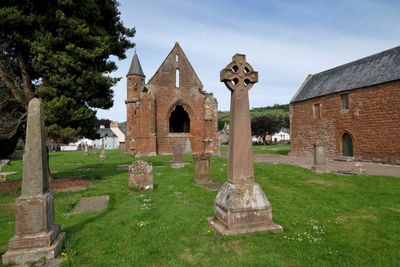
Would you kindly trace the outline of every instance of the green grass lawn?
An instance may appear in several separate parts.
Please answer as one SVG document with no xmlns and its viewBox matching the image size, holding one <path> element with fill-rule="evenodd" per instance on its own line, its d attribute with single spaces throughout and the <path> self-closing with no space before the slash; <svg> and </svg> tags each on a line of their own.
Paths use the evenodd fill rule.
<svg viewBox="0 0 400 267">
<path fill-rule="evenodd" d="M 253 153 L 258 154 L 268 154 L 283 155 L 287 155 L 290 151 L 290 145 L 288 144 L 279 144 L 277 145 L 264 145 L 266 146 L 261 145 L 257 145 L 252 147 L 253 151 Z M 229 148 L 229 146 L 228 145 L 224 145 L 220 147 L 221 152 L 228 152 Z"/>
<path fill-rule="evenodd" d="M 92 184 L 86 191 L 55 193 L 56 217 L 62 228 L 67 234 L 66 252 L 67 256 L 64 266 L 265 266 L 400 266 L 400 178 L 369 176 L 343 176 L 332 174 L 315 174 L 308 170 L 289 165 L 255 164 L 255 179 L 264 190 L 272 204 L 274 221 L 284 227 L 284 233 L 259 233 L 237 236 L 219 236 L 207 226 L 206 219 L 214 214 L 213 205 L 217 192 L 195 185 L 191 155 L 185 155 L 186 166 L 182 169 L 170 169 L 171 156 L 148 157 L 144 159 L 152 162 L 155 188 L 152 192 L 128 191 L 128 171 L 117 170 L 117 165 L 131 163 L 134 159 L 118 151 L 107 151 L 108 159 L 101 163 L 96 155 L 83 156 L 81 152 L 68 152 L 52 153 L 49 159 L 55 177 L 79 177 L 83 175 L 92 180 Z M 0 193 L 0 254 L 6 252 L 8 240 L 14 235 L 15 219 L 14 202 L 18 194 Z M 73 208 L 81 197 L 110 194 L 109 210 L 101 213 L 72 214 Z M 212 171 L 214 179 L 221 183 L 227 180 L 226 159 L 212 157 Z M 21 172 L 21 161 L 14 161 L 6 170 L 12 170 Z M 89 173 L 77 172 L 77 168 L 94 168 Z"/>
</svg>

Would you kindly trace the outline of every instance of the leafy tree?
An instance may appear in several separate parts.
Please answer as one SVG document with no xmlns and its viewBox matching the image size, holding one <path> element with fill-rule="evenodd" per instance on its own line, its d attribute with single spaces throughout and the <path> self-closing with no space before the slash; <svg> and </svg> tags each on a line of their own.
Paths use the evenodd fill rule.
<svg viewBox="0 0 400 267">
<path fill-rule="evenodd" d="M 261 136 L 263 140 L 263 144 L 265 145 L 265 138 L 267 134 L 273 135 L 274 134 L 280 130 L 280 128 L 285 124 L 284 119 L 282 116 L 270 115 L 266 115 L 264 116 L 256 117 L 251 120 L 251 126 L 252 134 L 254 135 Z"/>
<path fill-rule="evenodd" d="M 27 105 L 34 96 L 43 98 L 48 136 L 65 142 L 78 136 L 95 137 L 96 111 L 91 108 L 110 108 L 113 104 L 113 92 L 111 88 L 120 79 L 109 77 L 110 73 L 118 68 L 112 58 L 124 59 L 126 50 L 135 45 L 128 39 L 134 36 L 135 29 L 126 28 L 121 21 L 117 1 L 113 0 L 0 0 L 0 124 L 4 128 L 0 133 L 0 140 L 10 140 L 24 133 Z"/>
</svg>

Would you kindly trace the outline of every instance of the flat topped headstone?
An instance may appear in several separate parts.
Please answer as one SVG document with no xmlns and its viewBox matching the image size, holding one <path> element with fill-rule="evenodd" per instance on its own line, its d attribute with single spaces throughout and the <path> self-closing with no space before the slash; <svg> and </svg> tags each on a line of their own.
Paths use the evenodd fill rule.
<svg viewBox="0 0 400 267">
<path fill-rule="evenodd" d="M 194 170 L 195 178 L 195 182 L 198 184 L 211 184 L 213 183 L 211 175 L 211 164 L 210 162 L 211 154 L 202 152 L 203 153 L 199 153 L 193 154 Z"/>
<path fill-rule="evenodd" d="M 312 170 L 317 173 L 325 173 L 329 172 L 329 170 L 327 166 L 326 161 L 325 149 L 324 145 L 316 143 L 315 145 L 314 143 L 314 156 Z"/>
<path fill-rule="evenodd" d="M 85 197 L 81 199 L 77 206 L 74 208 L 73 212 L 77 213 L 94 212 L 100 212 L 105 210 L 108 208 L 109 196 L 110 195 L 104 195 L 100 196 L 90 197 Z"/>
<path fill-rule="evenodd" d="M 232 62 L 227 65 L 220 73 L 221 80 L 231 92 L 230 129 L 229 141 L 228 182 L 223 184 L 215 200 L 215 218 L 209 218 L 208 222 L 210 226 L 220 233 L 227 235 L 238 234 L 261 231 L 274 231 L 279 232 L 283 230 L 281 226 L 276 224 L 272 220 L 272 207 L 265 194 L 259 185 L 254 182 L 253 159 L 251 139 L 251 134 L 249 104 L 248 92 L 251 88 L 258 80 L 258 74 L 246 60 L 245 54 L 237 54 L 232 57 Z"/>
<path fill-rule="evenodd" d="M 14 237 L 10 239 L 8 251 L 2 257 L 4 265 L 15 263 L 24 266 L 27 262 L 36 261 L 42 258 L 48 259 L 52 259 L 58 256 L 62 247 L 65 237 L 65 233 L 61 232 L 59 224 L 55 224 L 54 203 L 53 193 L 49 191 L 47 151 L 45 145 L 44 118 L 42 102 L 36 98 L 29 101 L 26 135 L 22 185 L 21 195 L 16 201 L 16 216 L 15 233 Z"/>
</svg>

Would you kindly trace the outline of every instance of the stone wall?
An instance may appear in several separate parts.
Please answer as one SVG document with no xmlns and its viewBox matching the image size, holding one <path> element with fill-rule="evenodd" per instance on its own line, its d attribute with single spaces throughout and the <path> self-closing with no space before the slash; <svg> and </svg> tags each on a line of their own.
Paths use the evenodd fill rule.
<svg viewBox="0 0 400 267">
<path fill-rule="evenodd" d="M 183 145 L 187 143 L 187 139 L 189 139 L 192 152 L 196 153 L 203 152 L 207 143 L 208 145 L 208 151 L 215 154 L 219 152 L 217 136 L 217 103 L 215 99 L 203 91 L 203 85 L 185 55 L 180 46 L 176 43 L 174 47 L 155 74 L 149 81 L 145 87 L 140 84 L 142 76 L 128 76 L 127 127 L 128 136 L 126 152 L 140 155 L 157 154 L 171 154 L 173 144 L 178 143 Z M 189 116 L 190 120 L 190 132 L 186 133 L 171 133 L 169 123 L 170 115 L 178 105 L 182 106 L 185 111 Z M 139 81 L 137 91 L 143 93 L 136 93 L 133 85 Z"/>
<path fill-rule="evenodd" d="M 342 136 L 346 132 L 352 136 L 354 157 L 358 159 L 392 163 L 400 163 L 400 81 L 389 83 L 348 91 L 349 109 L 343 111 L 341 101 L 341 94 L 333 94 L 291 104 L 291 154 L 295 156 L 311 157 L 313 152 L 313 145 L 317 142 L 325 145 L 327 157 L 342 156 Z M 318 108 L 315 104 L 319 104 L 320 116 L 318 116 Z"/>
</svg>

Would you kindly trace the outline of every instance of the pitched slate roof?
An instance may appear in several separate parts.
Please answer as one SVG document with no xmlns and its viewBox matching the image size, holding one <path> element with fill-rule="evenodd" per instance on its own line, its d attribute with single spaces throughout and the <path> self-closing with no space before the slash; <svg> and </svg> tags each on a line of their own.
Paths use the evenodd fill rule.
<svg viewBox="0 0 400 267">
<path fill-rule="evenodd" d="M 118 127 L 121 131 L 122 133 L 126 135 L 127 133 L 126 125 L 118 125 Z"/>
<path fill-rule="evenodd" d="M 400 46 L 393 48 L 340 66 L 312 75 L 308 76 L 302 86 L 294 97 L 291 102 L 296 102 L 306 100 L 312 98 L 339 92 L 366 87 L 392 81 L 400 80 Z"/>
<path fill-rule="evenodd" d="M 100 135 L 100 138 L 102 138 L 106 136 L 109 137 L 116 137 L 116 136 L 110 128 L 101 128 L 103 127 L 99 128 L 96 132 Z"/>
<path fill-rule="evenodd" d="M 133 56 L 129 71 L 128 71 L 127 75 L 131 75 L 133 74 L 138 75 L 145 76 L 142 69 L 139 59 L 135 50 L 134 56 Z"/>
</svg>

